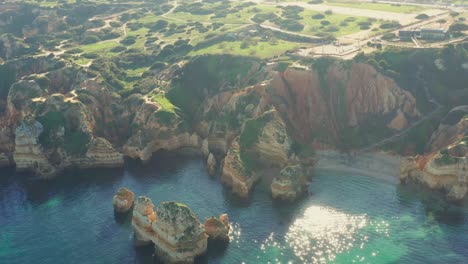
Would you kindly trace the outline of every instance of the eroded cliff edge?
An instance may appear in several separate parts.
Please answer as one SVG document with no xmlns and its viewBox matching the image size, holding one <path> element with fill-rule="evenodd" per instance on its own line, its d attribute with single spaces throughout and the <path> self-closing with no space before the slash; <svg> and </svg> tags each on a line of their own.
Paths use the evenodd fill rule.
<svg viewBox="0 0 468 264">
<path fill-rule="evenodd" d="M 441 189 L 446 191 L 449 199 L 454 200 L 460 200 L 464 198 L 468 191 L 468 106 L 460 106 L 451 110 L 445 117 L 442 122 L 432 136 L 428 146 L 429 151 L 422 155 L 413 156 L 403 160 L 400 170 L 401 180 L 404 182 L 413 181 L 421 183 L 434 189 Z"/>
</svg>

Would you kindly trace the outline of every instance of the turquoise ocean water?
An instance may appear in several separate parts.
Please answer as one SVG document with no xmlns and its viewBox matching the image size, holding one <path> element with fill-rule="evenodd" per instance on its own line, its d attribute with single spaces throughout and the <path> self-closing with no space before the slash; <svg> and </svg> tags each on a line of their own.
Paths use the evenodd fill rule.
<svg viewBox="0 0 468 264">
<path fill-rule="evenodd" d="M 0 171 L 0 264 L 33 263 L 153 263 L 151 248 L 134 249 L 129 217 L 114 217 L 111 198 L 121 186 L 129 187 L 138 195 L 148 195 L 155 204 L 164 201 L 174 200 L 186 203 L 202 221 L 209 216 L 228 213 L 234 227 L 231 237 L 231 242 L 226 248 L 211 244 L 206 255 L 198 259 L 197 263 L 468 263 L 468 205 L 448 205 L 438 193 L 428 191 L 420 187 L 395 185 L 381 179 L 341 172 L 316 171 L 312 179 L 309 196 L 294 204 L 287 204 L 272 201 L 265 183 L 257 184 L 250 201 L 239 201 L 215 179 L 208 177 L 204 162 L 198 158 L 169 155 L 158 155 L 146 166 L 130 164 L 123 170 L 93 170 L 71 171 L 52 181 L 40 181 L 33 177 L 6 169 Z"/>
</svg>

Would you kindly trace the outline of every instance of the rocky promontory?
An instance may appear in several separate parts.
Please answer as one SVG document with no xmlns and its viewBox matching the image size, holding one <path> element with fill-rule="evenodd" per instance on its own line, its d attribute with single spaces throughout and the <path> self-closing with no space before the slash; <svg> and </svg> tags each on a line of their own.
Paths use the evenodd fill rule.
<svg viewBox="0 0 468 264">
<path fill-rule="evenodd" d="M 439 126 L 432 136 L 428 148 L 430 152 L 412 157 L 408 157 L 402 161 L 400 169 L 400 178 L 402 182 L 412 181 L 421 183 L 433 189 L 441 189 L 447 191 L 447 195 L 450 200 L 460 200 L 464 198 L 468 192 L 468 106 L 460 106 L 450 111 Z"/>
</svg>

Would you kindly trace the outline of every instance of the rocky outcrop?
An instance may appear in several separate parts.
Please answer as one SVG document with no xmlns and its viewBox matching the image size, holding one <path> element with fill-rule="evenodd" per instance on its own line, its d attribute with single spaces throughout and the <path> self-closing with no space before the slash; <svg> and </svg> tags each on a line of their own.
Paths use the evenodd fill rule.
<svg viewBox="0 0 468 264">
<path fill-rule="evenodd" d="M 118 213 L 125 213 L 129 211 L 133 205 L 134 201 L 134 193 L 128 189 L 126 188 L 120 188 L 117 192 L 115 196 L 113 198 L 113 203 L 114 211 Z"/>
<path fill-rule="evenodd" d="M 149 198 L 145 197 L 139 197 L 136 202 L 132 222 L 135 233 L 136 240 L 140 242 L 154 242 L 156 254 L 165 262 L 170 263 L 193 263 L 196 256 L 201 255 L 207 250 L 207 236 L 204 228 L 196 217 L 187 206 L 176 202 L 163 202 L 153 211 L 154 206 Z"/>
<path fill-rule="evenodd" d="M 259 180 L 262 175 L 278 172 L 287 164 L 297 159 L 296 153 L 292 148 L 292 140 L 287 131 L 284 123 L 276 111 L 271 110 L 256 118 L 247 120 L 243 128 L 239 137 L 234 140 L 224 160 L 221 178 L 222 182 L 231 187 L 234 193 L 244 198 L 247 197 L 255 182 Z"/>
<path fill-rule="evenodd" d="M 134 234 L 135 242 L 136 246 L 146 245 L 152 243 L 152 224 L 156 219 L 156 215 L 154 211 L 154 205 L 149 197 L 139 196 L 135 202 L 132 219 L 132 226 L 134 230 Z"/>
<path fill-rule="evenodd" d="M 448 192 L 448 198 L 452 200 L 460 200 L 464 198 L 468 190 L 468 164 L 466 156 L 458 158 L 452 157 L 445 157 L 446 154 L 439 153 L 423 156 L 418 156 L 414 158 L 408 158 L 402 162 L 400 169 L 400 180 L 403 182 L 411 181 L 423 184 L 432 189 L 441 189 Z"/>
<path fill-rule="evenodd" d="M 463 139 L 465 137 L 468 130 L 468 104 L 463 106 L 459 106 L 451 110 L 442 121 L 437 130 L 433 133 L 429 142 L 428 147 L 431 152 L 435 152 L 447 147 L 448 146 Z"/>
<path fill-rule="evenodd" d="M 43 130 L 43 126 L 38 122 L 30 118 L 26 118 L 16 129 L 15 134 L 15 147 L 14 158 L 17 170 L 29 170 L 49 178 L 57 172 L 55 167 L 51 165 L 43 151 L 42 146 L 38 143 L 38 139 Z"/>
<path fill-rule="evenodd" d="M 207 219 L 204 224 L 206 232 L 209 238 L 214 240 L 229 241 L 229 236 L 230 226 L 229 219 L 227 214 L 223 214 L 218 218 L 217 218 L 213 216 Z"/>
<path fill-rule="evenodd" d="M 281 170 L 279 176 L 275 177 L 271 185 L 271 190 L 273 198 L 292 201 L 300 197 L 306 192 L 307 188 L 307 179 L 304 168 L 299 164 L 289 165 Z"/>
<path fill-rule="evenodd" d="M 166 138 L 166 136 L 158 137 L 152 137 L 148 138 L 144 132 L 137 132 L 137 134 L 132 137 L 123 148 L 123 151 L 126 156 L 133 158 L 137 158 L 144 162 L 149 160 L 154 152 L 163 150 L 168 151 L 172 151 L 177 150 L 183 148 L 187 148 L 200 149 L 201 139 L 197 134 L 184 133 Z"/>
<path fill-rule="evenodd" d="M 240 148 L 238 140 L 235 140 L 232 144 L 224 160 L 222 169 L 221 178 L 222 183 L 230 187 L 235 194 L 242 198 L 247 198 L 252 187 L 254 183 L 260 179 L 259 175 L 253 172 L 248 171 L 245 167 L 240 155 Z"/>
<path fill-rule="evenodd" d="M 442 189 L 448 192 L 448 198 L 452 200 L 460 200 L 464 198 L 468 192 L 468 106 L 460 106 L 450 111 L 439 126 L 432 136 L 428 148 L 432 151 L 420 156 L 406 158 L 401 164 L 400 171 L 400 177 L 401 181 L 405 182 L 409 180 L 421 183 L 433 189 Z"/>
<path fill-rule="evenodd" d="M 208 156 L 207 163 L 208 171 L 209 175 L 214 176 L 216 172 L 216 168 L 217 164 L 216 160 L 213 154 L 211 152 Z"/>
<path fill-rule="evenodd" d="M 343 139 L 349 137 L 349 129 L 358 129 L 366 124 L 372 118 L 379 117 L 377 121 L 382 128 L 389 127 L 396 130 L 404 129 L 408 124 L 407 120 L 416 118 L 420 115 L 416 108 L 416 102 L 412 95 L 399 87 L 393 80 L 377 72 L 372 66 L 359 63 L 347 64 L 335 61 L 329 61 L 325 58 L 318 60 L 312 70 L 306 70 L 288 69 L 284 72 L 275 74 L 269 88 L 269 93 L 272 101 L 276 108 L 287 121 L 295 135 L 302 142 L 311 142 L 322 143 L 341 146 L 346 143 Z"/>
<path fill-rule="evenodd" d="M 401 110 L 402 109 L 398 109 L 397 112 L 396 116 L 394 118 L 387 126 L 392 129 L 399 131 L 404 129 L 405 128 L 409 125 L 409 123 L 405 115 Z"/>
<path fill-rule="evenodd" d="M 79 167 L 119 167 L 123 166 L 124 160 L 122 154 L 114 149 L 110 142 L 103 138 L 95 138 L 90 141 L 88 149 L 85 156 L 87 161 L 82 163 Z"/>
</svg>

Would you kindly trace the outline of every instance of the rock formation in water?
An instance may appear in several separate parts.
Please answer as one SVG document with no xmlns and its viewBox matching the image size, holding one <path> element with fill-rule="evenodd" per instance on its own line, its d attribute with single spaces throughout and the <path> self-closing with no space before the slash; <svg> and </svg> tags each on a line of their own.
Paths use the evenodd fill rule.
<svg viewBox="0 0 468 264">
<path fill-rule="evenodd" d="M 132 225 L 134 232 L 135 243 L 137 246 L 150 244 L 152 242 L 151 235 L 153 233 L 152 228 L 152 224 L 156 219 L 156 215 L 154 211 L 154 205 L 149 197 L 139 196 L 135 202 L 132 219 Z"/>
<path fill-rule="evenodd" d="M 448 198 L 452 200 L 460 200 L 464 198 L 468 192 L 468 106 L 461 106 L 450 111 L 432 137 L 428 147 L 431 151 L 428 153 L 414 157 L 409 157 L 402 161 L 400 169 L 400 177 L 401 181 L 405 182 L 409 180 L 422 183 L 431 188 L 436 189 L 442 189 L 448 191 Z"/>
<path fill-rule="evenodd" d="M 275 177 L 271 185 L 271 190 L 273 198 L 276 198 L 284 200 L 294 200 L 301 196 L 306 192 L 307 188 L 307 178 L 305 170 L 299 163 L 294 165 L 289 165 L 284 168 L 280 171 L 279 176 Z"/>
<path fill-rule="evenodd" d="M 229 241 L 229 236 L 230 226 L 229 219 L 227 214 L 223 214 L 218 218 L 214 217 L 214 216 L 209 218 L 205 221 L 204 228 L 205 226 L 206 233 L 210 239 L 216 240 Z"/>
<path fill-rule="evenodd" d="M 296 159 L 295 153 L 291 146 L 293 142 L 286 130 L 286 127 L 276 111 L 271 110 L 256 118 L 248 120 L 245 124 L 240 135 L 232 144 L 224 160 L 221 179 L 224 183 L 232 188 L 233 192 L 246 199 L 255 182 L 259 180 L 261 176 L 273 172 L 279 172 L 282 167 Z"/>
<path fill-rule="evenodd" d="M 216 160 L 213 154 L 211 152 L 208 156 L 207 163 L 208 171 L 209 175 L 214 176 L 216 172 L 216 168 L 217 164 Z"/>
<path fill-rule="evenodd" d="M 134 201 L 134 193 L 128 189 L 126 188 L 120 188 L 117 192 L 115 196 L 113 198 L 113 203 L 114 211 L 118 213 L 125 213 L 129 211 L 133 205 Z"/>
<path fill-rule="evenodd" d="M 207 237 L 203 226 L 187 206 L 176 202 L 163 202 L 153 211 L 154 206 L 151 200 L 146 197 L 139 197 L 136 202 L 132 220 L 132 225 L 134 229 L 137 244 L 148 243 L 152 242 L 155 246 L 155 251 L 159 258 L 168 263 L 193 263 L 195 257 L 204 254 L 207 248 Z"/>
</svg>

